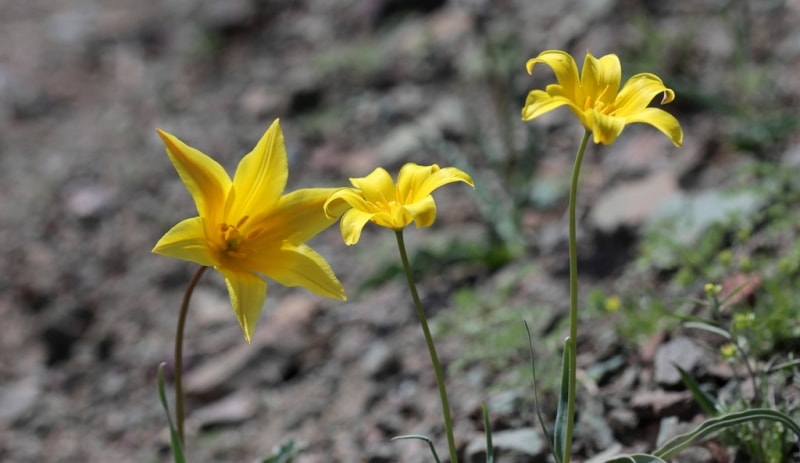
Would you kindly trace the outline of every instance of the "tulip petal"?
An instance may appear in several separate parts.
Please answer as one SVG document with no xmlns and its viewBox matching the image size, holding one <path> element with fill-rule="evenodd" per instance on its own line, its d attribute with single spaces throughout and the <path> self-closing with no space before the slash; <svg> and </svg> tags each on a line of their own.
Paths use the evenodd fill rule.
<svg viewBox="0 0 800 463">
<path fill-rule="evenodd" d="M 262 242 L 273 242 L 285 240 L 307 241 L 334 223 L 341 213 L 343 201 L 335 201 L 330 208 L 333 212 L 339 212 L 339 215 L 327 216 L 324 206 L 330 197 L 338 188 L 308 188 L 294 191 L 281 197 L 276 206 L 265 215 L 258 218 L 252 226 L 261 227 L 259 235 L 253 240 L 253 247 Z"/>
<path fill-rule="evenodd" d="M 402 204 L 406 204 L 415 201 L 417 197 L 421 198 L 427 195 L 418 196 L 417 193 L 422 184 L 432 175 L 440 169 L 438 165 L 423 166 L 413 163 L 407 163 L 401 167 L 398 174 L 397 181 L 397 200 Z"/>
<path fill-rule="evenodd" d="M 667 112 L 658 108 L 645 108 L 637 113 L 626 118 L 626 123 L 645 123 L 651 125 L 666 135 L 672 141 L 675 146 L 681 146 L 683 141 L 683 132 L 679 122 L 676 118 Z"/>
<path fill-rule="evenodd" d="M 344 241 L 346 245 L 355 245 L 359 240 L 364 226 L 376 215 L 359 209 L 353 208 L 342 215 L 340 222 L 340 230 Z"/>
<path fill-rule="evenodd" d="M 590 111 L 593 118 L 592 133 L 593 131 L 593 141 L 596 143 L 602 143 L 608 145 L 613 143 L 623 130 L 626 123 L 626 119 L 618 117 L 609 116 L 595 111 Z"/>
<path fill-rule="evenodd" d="M 662 104 L 666 104 L 674 99 L 674 91 L 664 86 L 662 80 L 658 77 L 652 74 L 646 73 L 642 73 L 633 76 L 627 81 L 620 92 L 615 103 L 615 115 L 622 117 L 627 117 L 636 113 L 647 107 L 656 96 L 663 93 Z"/>
<path fill-rule="evenodd" d="M 228 216 L 237 220 L 242 217 L 253 215 L 253 211 L 262 211 L 271 209 L 279 200 L 285 188 L 288 175 L 288 161 L 284 143 L 284 137 L 277 118 L 265 132 L 253 150 L 242 158 L 236 170 L 233 181 L 239 196 L 233 201 L 228 204 L 229 209 Z"/>
<path fill-rule="evenodd" d="M 404 207 L 405 211 L 412 217 L 417 228 L 431 226 L 435 221 L 437 209 L 434 199 L 430 194 L 428 196 Z"/>
<path fill-rule="evenodd" d="M 573 102 L 569 98 L 562 96 L 552 96 L 547 92 L 540 90 L 532 90 L 527 96 L 525 105 L 522 110 L 522 120 L 526 121 L 531 120 L 564 105 L 575 106 Z M 581 110 L 576 108 L 577 111 Z"/>
<path fill-rule="evenodd" d="M 270 253 L 269 258 L 265 259 L 260 269 L 265 275 L 283 285 L 288 287 L 301 286 L 319 295 L 341 300 L 346 300 L 344 289 L 325 259 L 310 247 L 302 243 L 285 242 L 279 250 Z"/>
<path fill-rule="evenodd" d="M 541 53 L 535 58 L 528 60 L 526 67 L 529 74 L 532 74 L 535 64 L 540 63 L 547 64 L 553 71 L 558 82 L 568 93 L 566 96 L 571 100 L 576 102 L 583 99 L 580 90 L 580 82 L 576 63 L 572 56 L 563 51 L 557 50 L 548 50 Z"/>
<path fill-rule="evenodd" d="M 439 169 L 437 165 L 437 170 L 427 177 L 423 182 L 414 192 L 414 196 L 415 200 L 426 199 L 432 192 L 440 187 L 450 183 L 459 182 L 463 182 L 474 188 L 474 183 L 471 177 L 460 169 L 452 167 L 448 167 Z"/>
<path fill-rule="evenodd" d="M 187 189 L 193 198 L 199 215 L 214 220 L 221 219 L 226 196 L 231 186 L 231 181 L 227 173 L 221 165 L 200 151 L 187 145 L 176 137 L 161 130 L 156 130 L 164 144 L 169 158 Z"/>
<path fill-rule="evenodd" d="M 395 184 L 390 175 L 384 168 L 377 168 L 367 176 L 362 178 L 351 178 L 350 180 L 353 185 L 361 190 L 366 201 L 377 203 L 385 203 L 392 200 L 396 200 Z"/>
<path fill-rule="evenodd" d="M 216 268 L 223 275 L 234 311 L 234 312 L 244 334 L 246 341 L 250 342 L 259 316 L 263 308 L 266 296 L 267 286 L 266 282 L 260 277 L 248 272 L 235 271 L 228 268 Z"/>
<path fill-rule="evenodd" d="M 593 105 L 600 101 L 605 106 L 613 104 L 617 95 L 621 79 L 621 65 L 618 57 L 614 54 L 608 54 L 598 59 L 587 53 L 581 73 L 581 84 L 585 95 L 593 100 Z M 581 105 L 580 100 L 574 103 Z"/>
<path fill-rule="evenodd" d="M 199 217 L 185 219 L 174 226 L 158 241 L 152 251 L 157 254 L 197 263 L 204 266 L 214 266 L 216 261 L 209 247 L 205 234 L 203 220 Z"/>
</svg>

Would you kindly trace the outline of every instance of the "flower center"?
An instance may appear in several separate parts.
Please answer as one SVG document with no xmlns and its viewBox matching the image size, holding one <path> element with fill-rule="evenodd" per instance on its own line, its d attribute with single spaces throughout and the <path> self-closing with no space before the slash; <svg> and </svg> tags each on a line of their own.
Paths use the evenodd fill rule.
<svg viewBox="0 0 800 463">
<path fill-rule="evenodd" d="M 600 93 L 595 95 L 591 95 L 586 97 L 584 105 L 584 109 L 593 109 L 598 112 L 604 114 L 610 114 L 613 109 L 613 105 L 607 103 L 603 98 L 610 88 L 607 84 Z"/>
<path fill-rule="evenodd" d="M 246 246 L 246 242 L 253 239 L 261 233 L 261 229 L 257 229 L 249 234 L 245 234 L 240 231 L 249 218 L 249 216 L 244 216 L 235 224 L 223 223 L 218 226 L 220 232 L 222 252 L 231 257 L 241 258 L 246 256 L 248 252 L 252 252 L 253 248 Z"/>
</svg>

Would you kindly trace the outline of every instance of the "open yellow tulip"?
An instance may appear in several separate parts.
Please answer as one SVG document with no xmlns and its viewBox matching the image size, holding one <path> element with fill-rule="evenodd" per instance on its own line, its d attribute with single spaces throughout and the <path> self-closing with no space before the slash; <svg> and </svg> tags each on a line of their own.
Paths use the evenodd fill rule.
<svg viewBox="0 0 800 463">
<path fill-rule="evenodd" d="M 308 188 L 283 195 L 288 175 L 288 164 L 282 131 L 277 119 L 268 129 L 253 150 L 242 158 L 232 180 L 221 165 L 203 153 L 185 144 L 174 136 L 159 130 L 169 158 L 195 202 L 198 216 L 181 221 L 165 234 L 154 247 L 153 252 L 215 268 L 224 278 L 235 313 L 245 337 L 249 343 L 265 300 L 267 287 L 264 276 L 287 286 L 301 286 L 323 296 L 345 300 L 344 290 L 325 259 L 304 243 L 332 224 L 342 211 L 331 204 L 324 213 L 323 206 L 336 188 Z"/>
<path fill-rule="evenodd" d="M 380 226 L 397 231 L 403 229 L 413 221 L 418 228 L 432 225 L 436 216 L 436 206 L 431 193 L 436 189 L 446 184 L 459 181 L 474 187 L 473 181 L 469 175 L 454 167 L 441 168 L 437 165 L 422 166 L 410 162 L 401 168 L 396 184 L 385 169 L 377 168 L 365 178 L 350 178 L 351 183 L 357 188 L 342 188 L 333 193 L 324 206 L 326 211 L 330 215 L 336 212 L 332 207 L 342 200 L 352 207 L 342 215 L 340 227 L 344 241 L 348 246 L 358 242 L 363 228 L 370 221 Z"/>
<path fill-rule="evenodd" d="M 621 67 L 619 59 L 614 53 L 597 59 L 588 52 L 579 78 L 576 62 L 568 53 L 558 50 L 548 50 L 529 60 L 526 65 L 529 74 L 533 72 L 534 66 L 539 63 L 551 66 L 559 83 L 548 85 L 545 90 L 533 90 L 529 93 L 522 111 L 522 119 L 528 121 L 559 107 L 566 105 L 577 117 L 585 128 L 592 132 L 594 143 L 612 144 L 627 124 L 644 123 L 651 125 L 662 132 L 678 147 L 683 143 L 683 132 L 677 119 L 661 109 L 647 106 L 659 94 L 663 94 L 661 104 L 670 103 L 674 98 L 674 91 L 664 86 L 661 78 L 649 73 L 641 73 L 633 76 L 619 89 L 621 78 Z"/>
</svg>

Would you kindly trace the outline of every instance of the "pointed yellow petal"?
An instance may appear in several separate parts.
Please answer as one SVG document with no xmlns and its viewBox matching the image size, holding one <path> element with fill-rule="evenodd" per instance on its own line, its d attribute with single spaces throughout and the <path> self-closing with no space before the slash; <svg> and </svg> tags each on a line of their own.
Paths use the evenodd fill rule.
<svg viewBox="0 0 800 463">
<path fill-rule="evenodd" d="M 663 94 L 662 100 L 662 104 L 666 104 L 674 99 L 674 91 L 664 86 L 662 80 L 658 77 L 652 74 L 646 73 L 641 73 L 633 76 L 627 81 L 620 92 L 615 103 L 615 109 L 614 114 L 623 117 L 627 117 L 636 113 L 648 106 L 653 99 L 660 94 Z"/>
<path fill-rule="evenodd" d="M 437 164 L 427 166 L 423 166 L 413 163 L 406 163 L 399 171 L 397 179 L 397 191 L 398 200 L 403 204 L 413 203 L 418 198 L 423 198 L 430 193 L 419 194 L 419 191 L 423 184 L 433 175 L 441 169 Z"/>
<path fill-rule="evenodd" d="M 335 201 L 331 207 L 332 212 L 339 214 L 331 216 L 327 215 L 324 207 L 331 194 L 335 192 L 337 188 L 308 188 L 294 191 L 281 197 L 276 206 L 265 215 L 256 219 L 251 226 L 262 227 L 259 236 L 254 240 L 254 244 L 265 241 L 282 241 L 288 239 L 304 242 L 310 239 L 334 223 L 338 218 L 346 203 L 342 201 Z"/>
<path fill-rule="evenodd" d="M 182 221 L 177 224 L 164 235 L 156 244 L 152 251 L 154 253 L 187 261 L 194 262 L 206 266 L 215 266 L 215 260 L 207 242 L 205 235 L 203 220 L 199 217 L 194 217 Z"/>
<path fill-rule="evenodd" d="M 669 113 L 658 108 L 645 108 L 637 113 L 626 118 L 626 123 L 645 123 L 653 126 L 663 133 L 672 141 L 675 146 L 681 146 L 683 139 L 683 134 L 682 129 L 677 119 Z"/>
<path fill-rule="evenodd" d="M 457 182 L 463 182 L 474 188 L 474 183 L 471 177 L 466 173 L 459 169 L 452 167 L 446 167 L 433 172 L 428 176 L 414 193 L 415 198 L 424 198 L 430 195 L 436 189 L 447 184 Z"/>
<path fill-rule="evenodd" d="M 540 63 L 547 64 L 553 71 L 559 84 L 564 89 L 566 97 L 577 104 L 582 105 L 583 94 L 580 88 L 580 83 L 578 75 L 577 66 L 574 59 L 568 53 L 558 50 L 549 50 L 541 53 L 535 58 L 530 59 L 526 64 L 527 72 L 532 75 L 535 64 Z"/>
<path fill-rule="evenodd" d="M 161 130 L 157 130 L 164 144 L 170 160 L 177 171 L 182 181 L 194 199 L 199 215 L 217 221 L 221 217 L 226 197 L 231 185 L 231 181 L 228 175 L 220 164 L 198 150 L 187 145 L 174 136 Z"/>
<path fill-rule="evenodd" d="M 340 230 L 344 241 L 346 245 L 353 245 L 357 243 L 364 227 L 375 215 L 374 213 L 370 213 L 359 209 L 353 208 L 343 214 L 340 221 Z"/>
<path fill-rule="evenodd" d="M 609 116 L 592 110 L 591 113 L 593 117 L 593 125 L 592 127 L 593 139 L 595 143 L 602 143 L 608 145 L 614 142 L 626 125 L 626 119 L 618 117 Z"/>
<path fill-rule="evenodd" d="M 367 176 L 362 178 L 351 178 L 350 180 L 353 185 L 361 190 L 365 199 L 370 202 L 381 203 L 396 199 L 395 184 L 388 172 L 382 168 L 377 168 Z"/>
<path fill-rule="evenodd" d="M 267 286 L 266 282 L 260 277 L 251 273 L 245 272 L 235 271 L 227 269 L 218 269 L 223 276 L 228 290 L 230 299 L 236 316 L 247 342 L 251 342 L 252 335 L 255 329 L 257 320 L 262 310 L 266 296 Z"/>
<path fill-rule="evenodd" d="M 587 53 L 581 75 L 581 83 L 585 95 L 595 101 L 601 101 L 608 105 L 614 103 L 621 80 L 621 65 L 618 57 L 614 54 L 606 55 L 598 59 Z"/>
<path fill-rule="evenodd" d="M 522 120 L 527 121 L 531 120 L 564 105 L 575 106 L 571 100 L 562 96 L 552 96 L 547 92 L 540 90 L 532 90 L 528 95 L 526 99 L 525 105 L 522 110 Z M 580 111 L 577 107 L 576 110 Z"/>
<path fill-rule="evenodd" d="M 278 202 L 285 188 L 288 176 L 288 163 L 283 134 L 277 118 L 266 131 L 252 151 L 243 157 L 238 166 L 234 178 L 233 183 L 239 195 L 231 206 L 230 217 L 237 218 L 254 215 L 261 211 L 269 210 Z"/>
<path fill-rule="evenodd" d="M 411 204 L 405 206 L 405 210 L 413 219 L 417 228 L 431 226 L 435 220 L 437 211 L 435 202 L 432 196 L 428 194 L 428 196 Z"/>
<path fill-rule="evenodd" d="M 343 287 L 324 258 L 306 244 L 285 242 L 281 249 L 271 251 L 268 256 L 264 256 L 258 271 L 281 284 L 288 287 L 301 286 L 315 293 L 323 296 L 341 300 L 346 299 Z"/>
<path fill-rule="evenodd" d="M 326 201 L 323 207 L 326 214 L 331 217 L 340 217 L 346 211 L 351 208 L 355 208 L 364 210 L 368 207 L 361 191 L 353 188 L 345 187 L 335 189 Z"/>
</svg>

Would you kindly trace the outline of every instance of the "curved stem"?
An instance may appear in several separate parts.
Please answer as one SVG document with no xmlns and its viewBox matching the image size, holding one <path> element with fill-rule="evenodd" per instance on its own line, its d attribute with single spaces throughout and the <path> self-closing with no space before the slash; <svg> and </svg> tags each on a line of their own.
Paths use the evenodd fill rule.
<svg viewBox="0 0 800 463">
<path fill-rule="evenodd" d="M 190 300 L 194 290 L 200 278 L 208 267 L 202 265 L 195 273 L 187 286 L 180 309 L 176 333 L 174 353 L 175 379 L 176 421 L 177 431 L 182 445 L 185 449 L 184 420 L 184 407 L 182 377 L 183 369 L 183 345 L 184 331 L 188 310 Z"/>
<path fill-rule="evenodd" d="M 569 363 L 569 372 L 567 422 L 563 463 L 569 463 L 571 455 L 571 448 L 573 435 L 576 394 L 576 377 L 577 337 L 578 309 L 578 279 L 577 246 L 576 205 L 578 187 L 582 162 L 591 132 L 587 130 L 584 135 L 578 149 L 572 172 L 569 200 L 569 270 L 570 281 L 569 285 L 570 299 L 569 321 L 570 325 L 569 340 L 571 344 Z"/>
<path fill-rule="evenodd" d="M 451 463 L 458 463 L 451 416 L 449 403 L 445 387 L 443 373 L 434 344 L 415 284 L 404 241 L 402 230 L 395 230 L 398 246 L 409 287 L 423 332 L 433 366 L 438 386 L 444 419 L 445 429 L 448 442 Z"/>
</svg>

